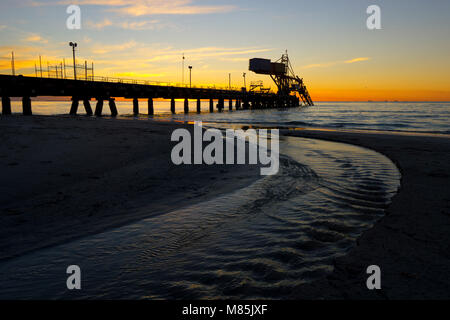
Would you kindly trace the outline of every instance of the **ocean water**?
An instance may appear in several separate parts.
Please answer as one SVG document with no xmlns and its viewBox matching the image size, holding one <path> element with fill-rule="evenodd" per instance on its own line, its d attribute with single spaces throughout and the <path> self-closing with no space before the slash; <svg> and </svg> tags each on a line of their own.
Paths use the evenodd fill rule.
<svg viewBox="0 0 450 320">
<path fill-rule="evenodd" d="M 334 259 L 345 254 L 356 245 L 356 239 L 379 219 L 400 185 L 400 175 L 394 164 L 386 157 L 371 150 L 345 144 L 292 137 L 280 137 L 280 171 L 277 175 L 263 177 L 247 187 L 205 202 L 153 216 L 151 204 L 138 209 L 148 213 L 149 218 L 118 228 L 56 246 L 36 251 L 11 260 L 0 262 L 0 299 L 76 299 L 80 298 L 107 299 L 227 299 L 257 298 L 288 299 L 305 283 L 320 279 L 332 272 Z M 74 264 L 80 266 L 82 271 L 82 291 L 70 291 L 66 289 L 66 267 Z"/>
<path fill-rule="evenodd" d="M 190 108 L 192 112 L 187 115 L 183 113 L 183 101 L 176 101 L 176 107 L 177 115 L 173 116 L 169 114 L 170 106 L 169 101 L 155 101 L 155 118 L 164 117 L 179 120 L 199 120 L 220 123 L 258 124 L 267 126 L 286 127 L 310 127 L 343 128 L 370 130 L 439 133 L 450 134 L 450 103 L 363 103 L 359 102 L 345 103 L 319 102 L 316 106 L 281 110 L 272 109 L 268 110 L 228 111 L 228 102 L 225 103 L 226 110 L 221 113 L 209 113 L 209 102 L 203 100 L 201 104 L 202 114 L 196 114 L 196 101 L 190 101 Z M 33 101 L 33 113 L 38 114 L 50 115 L 55 114 L 68 114 L 70 107 L 70 102 L 51 102 Z M 121 101 L 117 103 L 119 115 L 130 115 L 132 111 L 132 101 Z M 12 101 L 13 112 L 21 112 L 21 103 L 17 101 Z M 141 101 L 140 106 L 143 119 L 147 111 L 145 101 Z M 108 107 L 104 106 L 105 114 L 108 115 Z M 79 111 L 81 115 L 84 109 L 81 105 Z M 95 102 L 91 102 L 94 108 Z"/>
</svg>

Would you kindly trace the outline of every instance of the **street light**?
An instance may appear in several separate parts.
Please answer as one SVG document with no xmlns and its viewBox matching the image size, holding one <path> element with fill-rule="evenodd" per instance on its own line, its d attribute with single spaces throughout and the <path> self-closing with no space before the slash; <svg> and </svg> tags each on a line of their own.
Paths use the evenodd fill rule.
<svg viewBox="0 0 450 320">
<path fill-rule="evenodd" d="M 182 84 L 184 87 L 184 71 L 185 69 L 184 70 L 185 66 L 184 68 L 185 57 L 183 52 L 182 59 Z"/>
<path fill-rule="evenodd" d="M 246 92 L 246 73 L 243 73 L 244 83 L 244 87 Z"/>
<path fill-rule="evenodd" d="M 69 44 L 73 49 L 73 58 L 74 74 L 74 80 L 76 80 L 77 79 L 76 74 L 76 67 L 75 50 L 76 46 L 77 48 L 77 43 L 70 42 Z"/>
<path fill-rule="evenodd" d="M 191 78 L 192 66 L 189 66 L 190 74 L 190 87 L 191 89 L 191 84 L 192 84 L 191 80 L 193 80 Z"/>
<path fill-rule="evenodd" d="M 11 67 L 12 69 L 12 75 L 15 76 L 15 63 L 14 52 L 12 51 Z"/>
</svg>

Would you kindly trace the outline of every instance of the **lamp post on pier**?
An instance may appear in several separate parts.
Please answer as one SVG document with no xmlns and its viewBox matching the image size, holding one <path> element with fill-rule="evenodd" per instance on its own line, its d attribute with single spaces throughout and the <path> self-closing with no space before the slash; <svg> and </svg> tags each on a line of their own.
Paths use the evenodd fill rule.
<svg viewBox="0 0 450 320">
<path fill-rule="evenodd" d="M 11 56 L 12 54 L 11 65 L 12 71 L 12 75 L 15 76 L 15 62 L 14 53 L 12 50 Z"/>
<path fill-rule="evenodd" d="M 185 66 L 184 68 L 185 58 L 184 54 L 183 52 L 182 59 L 182 86 L 184 86 L 184 76 Z"/>
<path fill-rule="evenodd" d="M 73 51 L 73 58 L 74 74 L 74 80 L 77 80 L 76 71 L 76 65 L 75 50 L 76 46 L 77 48 L 77 43 L 70 42 L 69 45 L 72 47 Z"/>
<path fill-rule="evenodd" d="M 189 73 L 190 81 L 190 89 L 192 86 L 192 81 L 191 83 L 192 77 L 191 79 L 192 66 L 189 66 L 190 74 Z"/>
</svg>

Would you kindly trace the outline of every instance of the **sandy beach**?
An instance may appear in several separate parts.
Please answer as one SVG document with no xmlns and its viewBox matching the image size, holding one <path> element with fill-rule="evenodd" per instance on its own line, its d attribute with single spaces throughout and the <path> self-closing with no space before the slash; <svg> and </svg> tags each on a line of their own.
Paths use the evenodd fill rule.
<svg viewBox="0 0 450 320">
<path fill-rule="evenodd" d="M 0 119 L 0 161 L 2 168 L 0 200 L 0 261 L 45 247 L 51 246 L 120 226 L 194 203 L 198 203 L 246 186 L 259 178 L 259 168 L 254 166 L 174 166 L 170 160 L 170 135 L 175 127 L 193 128 L 187 125 L 166 122 L 60 117 L 29 117 L 13 116 Z M 309 130 L 282 131 L 287 135 L 349 143 L 375 150 L 389 157 L 398 167 L 402 174 L 401 188 L 382 219 L 360 237 L 356 247 L 343 257 L 336 260 L 333 273 L 325 279 L 302 285 L 292 292 L 292 299 L 365 299 L 448 298 L 450 263 L 450 190 L 447 186 L 449 176 L 450 138 L 444 135 L 417 135 L 355 131 Z M 381 267 L 383 290 L 369 291 L 366 287 L 366 267 L 374 264 Z M 153 210 L 144 212 L 138 208 L 150 205 Z"/>
<path fill-rule="evenodd" d="M 13 116 L 0 119 L 0 162 L 2 167 L 0 193 L 0 260 L 18 256 L 30 251 L 78 238 L 171 210 L 210 199 L 218 195 L 246 186 L 259 177 L 259 168 L 252 166 L 176 166 L 172 164 L 170 154 L 173 145 L 170 140 L 173 129 L 185 126 L 176 123 L 105 119 L 36 116 L 30 117 Z M 151 212 L 138 210 L 144 206 L 151 206 Z"/>
<path fill-rule="evenodd" d="M 448 299 L 450 283 L 450 233 L 450 189 L 448 185 L 450 174 L 450 137 L 446 135 L 385 133 L 355 131 L 311 130 L 302 130 L 288 131 L 289 135 L 343 142 L 370 148 L 387 156 L 396 163 L 402 174 L 401 188 L 386 211 L 386 215 L 376 225 L 361 236 L 356 247 L 345 256 L 335 261 L 334 271 L 327 279 L 300 287 L 292 298 L 322 299 Z M 366 267 L 373 264 L 380 266 L 382 273 L 382 290 L 368 291 L 365 284 L 367 278 Z"/>
</svg>

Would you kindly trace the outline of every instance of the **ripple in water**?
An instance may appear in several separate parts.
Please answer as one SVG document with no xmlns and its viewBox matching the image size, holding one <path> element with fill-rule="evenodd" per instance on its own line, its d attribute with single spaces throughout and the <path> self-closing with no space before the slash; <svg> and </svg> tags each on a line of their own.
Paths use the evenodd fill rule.
<svg viewBox="0 0 450 320">
<path fill-rule="evenodd" d="M 355 245 L 357 237 L 383 215 L 384 210 L 399 187 L 400 173 L 389 159 L 373 151 L 345 144 L 292 137 L 281 137 L 280 149 L 282 154 L 279 175 L 261 178 L 251 186 L 206 202 L 143 220 L 133 224 L 52 248 L 40 251 L 0 264 L 1 298 L 109 298 L 194 299 L 287 298 L 298 285 L 324 277 L 332 270 L 333 259 L 344 254 Z M 68 292 L 65 287 L 66 278 L 65 269 L 70 264 L 80 265 L 82 272 L 82 291 Z"/>
</svg>

